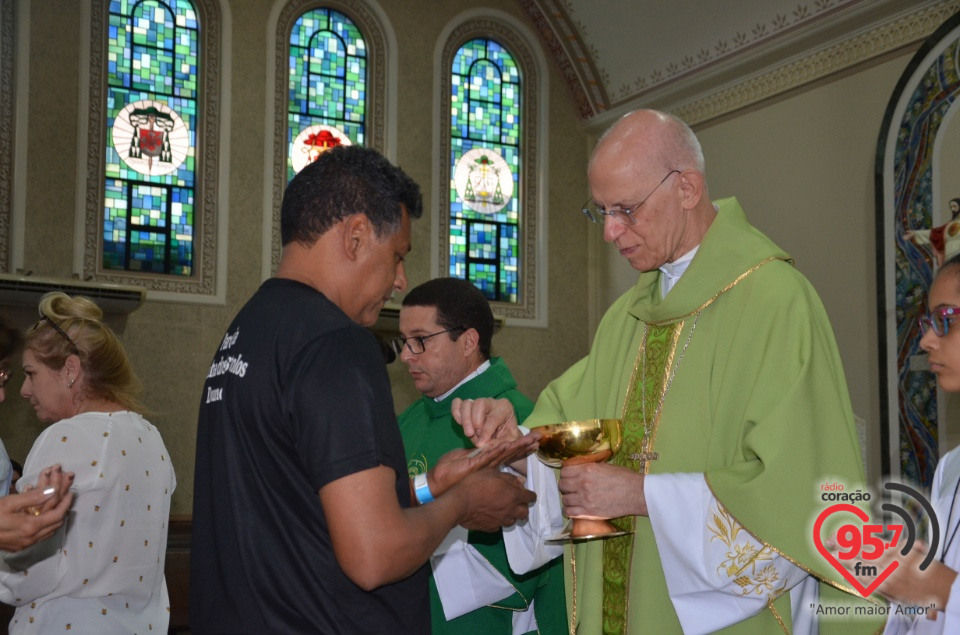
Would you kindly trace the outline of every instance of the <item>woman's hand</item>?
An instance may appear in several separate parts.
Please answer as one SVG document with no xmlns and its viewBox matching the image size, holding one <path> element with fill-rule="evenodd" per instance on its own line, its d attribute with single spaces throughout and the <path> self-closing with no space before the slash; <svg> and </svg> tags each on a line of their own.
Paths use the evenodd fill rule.
<svg viewBox="0 0 960 635">
<path fill-rule="evenodd" d="M 49 537 L 62 525 L 72 503 L 73 495 L 70 491 L 74 478 L 74 473 L 63 473 L 59 464 L 47 468 L 41 472 L 37 486 L 26 488 L 23 493 L 10 495 L 0 499 L 0 549 L 8 551 L 18 551 Z"/>
</svg>

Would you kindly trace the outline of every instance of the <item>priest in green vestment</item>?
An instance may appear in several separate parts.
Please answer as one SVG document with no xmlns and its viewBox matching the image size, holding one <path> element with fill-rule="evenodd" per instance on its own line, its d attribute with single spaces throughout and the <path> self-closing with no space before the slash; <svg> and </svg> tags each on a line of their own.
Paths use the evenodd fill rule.
<svg viewBox="0 0 960 635">
<path fill-rule="evenodd" d="M 612 519 L 628 536 L 579 543 L 567 554 L 568 606 L 579 635 L 702 633 L 871 633 L 883 626 L 874 602 L 863 598 L 815 548 L 812 530 L 817 517 L 828 505 L 821 497 L 823 484 L 840 483 L 851 489 L 864 486 L 861 452 L 840 358 L 828 318 L 815 291 L 780 248 L 748 223 L 736 199 L 709 201 L 702 152 L 694 133 L 678 118 L 653 111 L 638 111 L 624 116 L 602 137 L 590 161 L 588 173 L 592 197 L 583 211 L 589 219 L 602 224 L 604 235 L 640 274 L 635 286 L 616 301 L 601 320 L 589 354 L 546 387 L 526 423 L 528 427 L 589 418 L 621 418 L 624 426 L 624 446 L 609 462 L 563 467 L 558 481 L 566 515 Z M 457 402 L 453 411 L 467 434 L 479 439 L 517 434 L 501 415 L 502 405 Z"/>
<path fill-rule="evenodd" d="M 523 421 L 533 409 L 533 403 L 517 389 L 516 382 L 501 357 L 490 357 L 494 320 L 488 300 L 475 286 L 464 280 L 445 278 L 431 280 L 411 290 L 404 298 L 400 314 L 400 336 L 393 344 L 423 397 L 398 416 L 411 477 L 418 483 L 443 454 L 453 449 L 474 447 L 450 415 L 453 398 L 499 397 L 509 401 L 517 421 Z M 530 570 L 515 574 L 508 562 L 502 531 L 487 533 L 455 528 L 430 560 L 434 572 L 430 579 L 431 619 L 433 635 L 473 633 L 488 635 L 563 635 L 567 627 L 561 550 L 556 551 L 552 560 Z M 417 497 L 430 498 L 423 482 L 417 488 Z M 554 479 L 549 478 L 549 496 L 558 497 Z M 525 460 L 536 462 L 535 456 Z"/>
</svg>

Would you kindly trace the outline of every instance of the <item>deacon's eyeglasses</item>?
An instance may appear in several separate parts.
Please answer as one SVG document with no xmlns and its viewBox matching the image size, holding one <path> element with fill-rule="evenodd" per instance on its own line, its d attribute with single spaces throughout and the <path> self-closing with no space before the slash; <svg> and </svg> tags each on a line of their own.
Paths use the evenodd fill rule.
<svg viewBox="0 0 960 635">
<path fill-rule="evenodd" d="M 942 337 L 948 333 L 949 328 L 956 316 L 960 316 L 960 307 L 946 307 L 933 310 L 926 314 L 919 317 L 919 324 L 924 335 L 932 329 L 937 336 Z"/>
<path fill-rule="evenodd" d="M 51 318 L 41 312 L 41 318 L 34 325 L 30 331 L 34 331 L 45 321 L 51 325 L 55 330 L 58 333 L 64 338 L 79 352 L 79 348 L 69 335 Z"/>
<path fill-rule="evenodd" d="M 603 223 L 604 216 L 610 216 L 619 221 L 625 225 L 631 225 L 635 224 L 636 220 L 633 216 L 636 212 L 657 190 L 672 174 L 681 172 L 675 169 L 670 171 L 645 198 L 631 208 L 625 209 L 618 208 L 607 210 L 597 204 L 590 199 L 582 206 L 582 212 L 587 219 L 594 223 Z"/>
<path fill-rule="evenodd" d="M 450 329 L 422 336 L 413 336 L 408 338 L 398 337 L 391 340 L 391 345 L 398 356 L 401 355 L 405 345 L 413 354 L 421 354 L 425 352 L 425 340 L 441 334 L 460 331 L 465 331 L 466 327 L 456 327 Z"/>
</svg>

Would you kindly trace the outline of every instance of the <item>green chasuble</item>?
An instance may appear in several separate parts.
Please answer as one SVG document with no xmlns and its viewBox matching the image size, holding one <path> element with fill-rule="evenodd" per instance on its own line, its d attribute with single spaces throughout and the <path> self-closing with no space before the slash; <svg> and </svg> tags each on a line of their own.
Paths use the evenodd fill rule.
<svg viewBox="0 0 960 635">
<path fill-rule="evenodd" d="M 527 427 L 588 418 L 622 418 L 626 429 L 624 446 L 612 462 L 648 473 L 700 473 L 724 509 L 701 521 L 698 509 L 690 521 L 705 522 L 704 533 L 737 548 L 727 530 L 737 522 L 771 551 L 780 554 L 819 580 L 819 603 L 833 607 L 840 603 L 872 608 L 815 549 L 811 531 L 818 514 L 829 505 L 820 499 L 822 483 L 845 482 L 849 491 L 864 484 L 861 454 L 841 363 L 827 315 L 815 291 L 782 250 L 747 222 L 736 199 L 719 201 L 719 211 L 688 268 L 666 298 L 661 298 L 661 271 L 642 273 L 635 287 L 616 301 L 602 319 L 590 352 L 544 390 L 526 423 Z M 636 532 L 630 536 L 577 544 L 574 574 L 567 549 L 568 591 L 575 575 L 577 590 L 567 601 L 583 635 L 618 633 L 663 635 L 683 632 L 666 587 L 664 568 L 647 516 L 616 520 Z M 720 632 L 761 634 L 792 632 L 790 594 L 780 591 L 761 612 Z M 875 632 L 882 626 L 882 619 L 858 617 L 850 620 L 820 617 L 819 634 Z M 704 570 L 716 572 L 718 587 L 727 585 L 734 575 L 742 593 L 764 593 L 763 583 L 711 561 Z M 643 444 L 645 410 L 650 433 Z M 656 459 L 638 461 L 641 454 Z"/>
<path fill-rule="evenodd" d="M 527 610 L 532 600 L 540 635 L 562 635 L 567 629 L 562 559 L 558 558 L 534 571 L 521 575 L 514 574 L 509 568 L 501 532 L 489 533 L 470 531 L 468 542 L 503 575 L 516 590 L 513 595 L 492 605 L 478 609 L 449 621 L 445 619 L 434 578 L 430 576 L 431 621 L 434 635 L 461 635 L 466 634 L 511 635 L 513 613 Z M 473 399 L 484 397 L 506 398 L 512 403 L 519 422 L 523 422 L 533 408 L 532 402 L 516 389 L 516 382 L 502 359 L 494 356 L 488 369 L 457 388 L 451 395 L 439 402 L 425 396 L 405 410 L 398 418 L 411 477 L 428 471 L 443 454 L 453 449 L 474 447 L 451 416 L 451 403 L 454 398 Z"/>
</svg>

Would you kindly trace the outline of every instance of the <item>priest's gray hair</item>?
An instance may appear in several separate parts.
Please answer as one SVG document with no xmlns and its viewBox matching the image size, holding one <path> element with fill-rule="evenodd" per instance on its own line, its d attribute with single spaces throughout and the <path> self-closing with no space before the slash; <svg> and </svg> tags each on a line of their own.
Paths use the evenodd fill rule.
<svg viewBox="0 0 960 635">
<path fill-rule="evenodd" d="M 647 112 L 655 116 L 666 125 L 657 130 L 656 145 L 654 152 L 656 161 L 666 170 L 694 170 L 705 175 L 705 163 L 701 144 L 692 129 L 681 119 L 673 114 L 653 110 L 639 111 L 630 112 L 624 115 L 601 135 L 594 149 L 593 154 L 606 138 L 614 134 L 623 132 L 621 128 L 624 124 L 629 125 L 626 120 L 641 112 Z"/>
<path fill-rule="evenodd" d="M 663 114 L 671 122 L 668 133 L 662 138 L 662 144 L 660 148 L 660 160 L 664 167 L 671 169 L 692 169 L 705 175 L 705 163 L 701 145 L 693 130 L 680 118 L 668 113 Z"/>
</svg>

